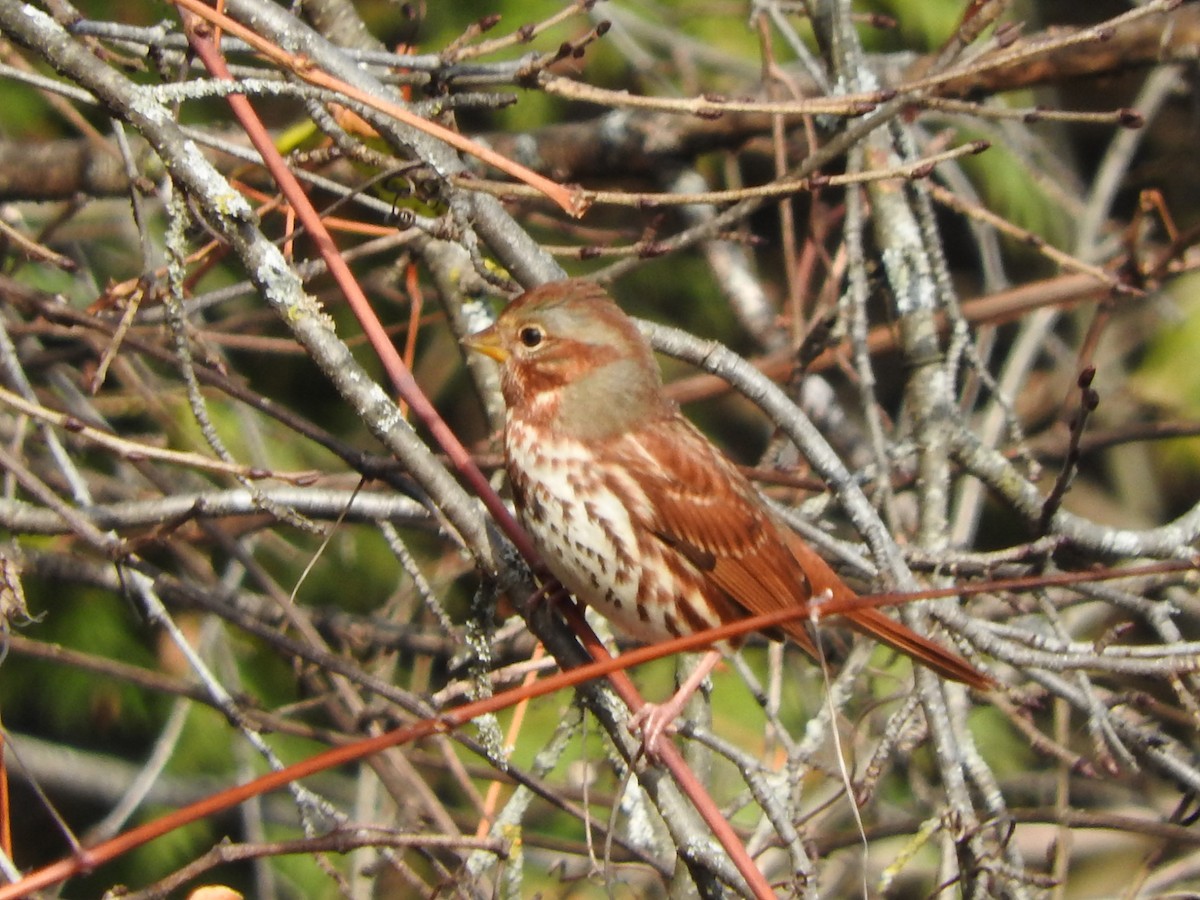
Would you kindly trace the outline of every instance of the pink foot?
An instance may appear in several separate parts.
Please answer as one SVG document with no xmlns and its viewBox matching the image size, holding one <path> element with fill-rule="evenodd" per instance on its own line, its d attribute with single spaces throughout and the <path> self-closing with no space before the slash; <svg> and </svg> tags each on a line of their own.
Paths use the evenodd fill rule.
<svg viewBox="0 0 1200 900">
<path fill-rule="evenodd" d="M 659 704 L 646 702 L 630 719 L 628 725 L 630 732 L 641 736 L 643 753 L 653 762 L 660 762 L 665 740 L 669 742 L 669 736 L 676 732 L 675 722 L 688 698 L 683 696 L 683 703 L 675 702 L 680 699 L 677 695 L 665 703 Z"/>
<path fill-rule="evenodd" d="M 678 719 L 691 696 L 722 658 L 719 651 L 709 650 L 672 697 L 663 704 L 645 703 L 631 716 L 628 727 L 631 732 L 642 736 L 643 753 L 653 762 L 660 762 L 665 740 L 675 731 L 674 723 Z"/>
</svg>

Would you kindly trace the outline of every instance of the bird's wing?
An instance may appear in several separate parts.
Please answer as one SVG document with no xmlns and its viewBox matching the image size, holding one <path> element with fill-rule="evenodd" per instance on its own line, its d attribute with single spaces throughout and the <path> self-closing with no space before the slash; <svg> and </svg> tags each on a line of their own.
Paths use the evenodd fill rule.
<svg viewBox="0 0 1200 900">
<path fill-rule="evenodd" d="M 687 560 L 746 614 L 755 615 L 804 605 L 813 594 L 813 586 L 790 549 L 781 530 L 746 477 L 688 421 L 677 414 L 626 436 L 618 443 L 626 470 L 633 473 L 646 500 L 646 527 Z M 810 653 L 815 649 L 802 618 L 780 627 Z"/>
<path fill-rule="evenodd" d="M 646 526 L 684 557 L 745 613 L 756 615 L 804 605 L 828 591 L 830 600 L 841 601 L 858 596 L 805 541 L 773 516 L 756 490 L 735 465 L 680 414 L 625 436 L 619 443 L 627 471 L 634 472 L 646 501 Z M 884 643 L 926 665 L 943 676 L 985 691 L 995 682 L 958 656 L 876 609 L 863 607 L 842 616 L 854 629 Z M 804 617 L 781 625 L 781 630 L 814 656 L 815 647 Z"/>
</svg>

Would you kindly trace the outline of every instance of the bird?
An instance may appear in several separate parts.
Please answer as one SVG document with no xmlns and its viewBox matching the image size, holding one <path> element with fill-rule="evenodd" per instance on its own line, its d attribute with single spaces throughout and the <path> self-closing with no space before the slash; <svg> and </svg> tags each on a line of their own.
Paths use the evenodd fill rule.
<svg viewBox="0 0 1200 900">
<path fill-rule="evenodd" d="M 822 558 L 772 510 L 739 467 L 686 418 L 665 393 L 660 369 L 648 341 L 602 286 L 581 278 L 535 286 L 508 304 L 489 328 L 463 339 L 464 346 L 499 362 L 501 390 L 505 404 L 504 458 L 517 514 L 548 571 L 580 602 L 597 610 L 628 638 L 641 643 L 660 642 L 756 615 L 827 600 L 844 601 L 858 596 Z M 844 622 L 946 677 L 980 690 L 991 689 L 995 682 L 959 656 L 874 608 L 862 607 L 843 613 Z M 648 705 L 633 717 L 648 753 L 655 757 L 687 698 L 721 657 L 713 652 L 669 702 Z M 820 656 L 806 617 L 786 622 L 768 636 L 789 638 L 814 657 Z"/>
</svg>

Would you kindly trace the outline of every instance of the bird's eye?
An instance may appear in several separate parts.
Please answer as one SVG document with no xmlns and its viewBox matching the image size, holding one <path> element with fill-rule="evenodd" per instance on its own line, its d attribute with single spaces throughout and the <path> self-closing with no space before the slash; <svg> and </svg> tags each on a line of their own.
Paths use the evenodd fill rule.
<svg viewBox="0 0 1200 900">
<path fill-rule="evenodd" d="M 521 328 L 518 334 L 518 338 L 524 346 L 531 349 L 535 348 L 541 344 L 544 338 L 544 333 L 540 327 L 531 325 Z"/>
</svg>

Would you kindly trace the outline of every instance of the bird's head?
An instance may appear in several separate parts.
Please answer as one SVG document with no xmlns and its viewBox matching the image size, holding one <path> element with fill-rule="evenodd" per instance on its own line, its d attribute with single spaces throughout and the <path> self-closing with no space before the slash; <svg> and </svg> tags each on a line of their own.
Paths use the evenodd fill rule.
<svg viewBox="0 0 1200 900">
<path fill-rule="evenodd" d="M 569 431 L 593 435 L 627 427 L 635 418 L 660 411 L 668 404 L 662 394 L 661 376 L 650 346 L 635 325 L 600 286 L 582 279 L 548 283 L 525 293 L 508 305 L 490 328 L 464 339 L 466 347 L 491 357 L 501 364 L 501 386 L 510 415 L 543 419 Z"/>
</svg>

